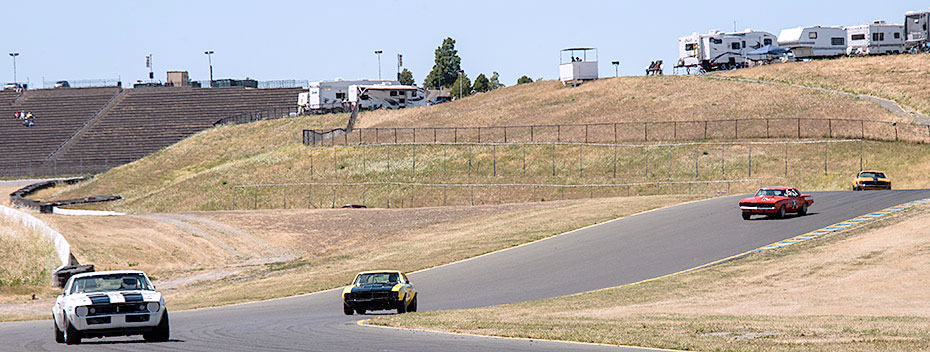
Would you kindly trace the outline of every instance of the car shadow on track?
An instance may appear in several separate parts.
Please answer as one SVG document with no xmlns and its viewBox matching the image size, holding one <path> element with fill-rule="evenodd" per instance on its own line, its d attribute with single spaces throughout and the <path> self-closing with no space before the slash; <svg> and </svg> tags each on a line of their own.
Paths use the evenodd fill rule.
<svg viewBox="0 0 930 352">
<path fill-rule="evenodd" d="M 185 342 L 185 340 L 177 339 L 169 339 L 168 341 L 162 342 L 151 342 L 143 340 L 106 340 L 86 341 L 82 341 L 80 345 L 105 345 L 128 344 L 151 344 L 172 343 L 176 343 Z"/>
<path fill-rule="evenodd" d="M 771 216 L 759 215 L 755 215 L 750 219 L 746 221 L 767 220 L 788 220 L 798 218 L 812 216 L 820 214 L 816 212 L 809 212 L 805 215 L 793 214 L 786 214 L 784 218 L 780 218 Z"/>
</svg>

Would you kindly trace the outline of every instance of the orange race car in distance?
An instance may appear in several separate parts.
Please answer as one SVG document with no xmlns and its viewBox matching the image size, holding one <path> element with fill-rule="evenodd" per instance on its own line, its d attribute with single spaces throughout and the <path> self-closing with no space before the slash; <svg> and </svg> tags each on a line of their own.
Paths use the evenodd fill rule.
<svg viewBox="0 0 930 352">
<path fill-rule="evenodd" d="M 891 190 L 891 181 L 883 171 L 861 171 L 857 175 L 852 188 L 854 191 L 869 190 Z"/>
<path fill-rule="evenodd" d="M 779 218 L 784 218 L 786 213 L 796 213 L 801 216 L 807 215 L 809 206 L 813 204 L 813 197 L 809 194 L 801 194 L 796 188 L 788 187 L 764 187 L 759 189 L 753 197 L 745 198 L 739 201 L 739 206 L 742 212 L 742 216 L 744 220 L 749 220 L 753 214 L 772 216 Z"/>
</svg>

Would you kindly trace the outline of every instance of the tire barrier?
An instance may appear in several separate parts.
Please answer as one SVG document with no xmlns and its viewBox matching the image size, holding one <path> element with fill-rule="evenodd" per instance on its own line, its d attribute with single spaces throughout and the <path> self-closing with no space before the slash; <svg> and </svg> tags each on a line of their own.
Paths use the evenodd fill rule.
<svg viewBox="0 0 930 352">
<path fill-rule="evenodd" d="M 60 200 L 46 202 L 44 201 L 38 201 L 27 198 L 30 195 L 40 190 L 56 186 L 58 183 L 73 184 L 86 180 L 85 176 L 73 178 L 45 181 L 32 184 L 17 190 L 10 194 L 10 201 L 11 205 L 22 208 L 36 209 L 43 213 L 52 213 L 55 207 L 70 205 L 94 203 L 112 201 L 121 199 L 121 196 L 97 196 Z"/>
</svg>

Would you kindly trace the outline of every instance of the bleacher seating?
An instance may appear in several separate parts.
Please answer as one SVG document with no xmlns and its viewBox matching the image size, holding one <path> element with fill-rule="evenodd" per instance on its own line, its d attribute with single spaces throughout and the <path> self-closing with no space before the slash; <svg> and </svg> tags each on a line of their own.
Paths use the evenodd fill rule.
<svg viewBox="0 0 930 352">
<path fill-rule="evenodd" d="M 28 91 L 14 104 L 10 104 L 17 97 L 0 94 L 0 139 L 0 176 L 22 174 L 23 164 L 43 162 L 43 170 L 26 172 L 46 175 L 103 171 L 107 168 L 136 160 L 210 127 L 219 119 L 238 114 L 275 109 L 285 110 L 296 106 L 296 97 L 301 88 L 249 89 L 239 87 L 215 88 L 165 87 L 125 89 L 119 99 L 114 99 L 112 106 L 102 111 L 70 145 L 56 154 L 52 160 L 44 160 L 120 92 L 119 88 L 100 88 L 45 89 Z M 32 111 L 36 118 L 36 126 L 27 128 L 14 118 L 13 112 L 21 110 Z"/>
</svg>

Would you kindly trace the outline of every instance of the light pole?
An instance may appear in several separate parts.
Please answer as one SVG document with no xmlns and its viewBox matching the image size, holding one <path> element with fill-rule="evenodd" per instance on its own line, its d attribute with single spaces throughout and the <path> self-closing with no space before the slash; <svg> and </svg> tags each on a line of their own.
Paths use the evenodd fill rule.
<svg viewBox="0 0 930 352">
<path fill-rule="evenodd" d="M 620 61 L 612 61 L 612 63 L 615 67 L 615 77 L 618 77 L 618 70 L 620 63 Z"/>
<path fill-rule="evenodd" d="M 204 52 L 208 57 L 209 66 L 210 78 L 210 86 L 212 86 L 213 78 L 212 56 L 213 53 L 214 55 L 214 50 L 209 50 Z"/>
<path fill-rule="evenodd" d="M 381 54 L 384 52 L 381 50 L 377 50 L 373 52 L 378 56 L 378 66 L 379 80 L 383 79 L 382 78 L 381 73 Z"/>
<path fill-rule="evenodd" d="M 20 55 L 19 54 L 18 52 L 13 52 L 15 53 L 9 53 L 9 54 L 13 59 L 13 69 L 14 79 L 14 83 L 18 83 L 17 79 L 16 68 L 16 57 Z"/>
</svg>

